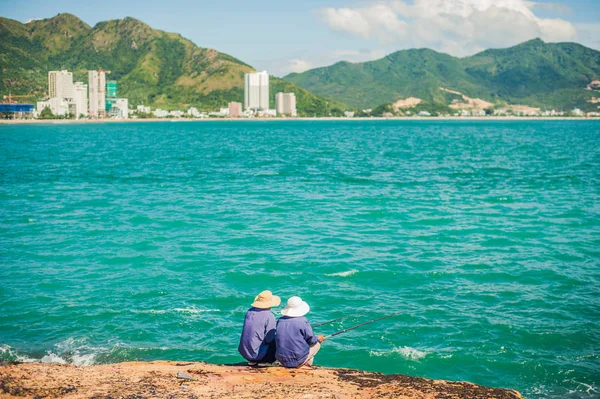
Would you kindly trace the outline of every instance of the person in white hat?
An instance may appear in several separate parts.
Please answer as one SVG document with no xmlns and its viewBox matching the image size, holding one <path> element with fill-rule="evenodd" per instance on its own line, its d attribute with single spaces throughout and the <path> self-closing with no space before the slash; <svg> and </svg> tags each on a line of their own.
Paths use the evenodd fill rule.
<svg viewBox="0 0 600 399">
<path fill-rule="evenodd" d="M 275 360 L 275 343 L 276 324 L 275 317 L 270 309 L 280 305 L 281 301 L 280 297 L 273 295 L 271 291 L 267 290 L 262 292 L 255 298 L 251 308 L 246 312 L 243 329 L 238 348 L 239 353 L 252 365 L 259 363 L 273 363 Z"/>
<path fill-rule="evenodd" d="M 281 312 L 283 316 L 277 321 L 276 336 L 276 352 L 275 357 L 283 366 L 292 368 L 306 366 L 312 366 L 314 358 L 320 348 L 320 344 L 324 339 L 323 335 L 316 336 L 305 316 L 310 310 L 309 305 L 298 296 L 294 296 L 288 299 L 287 305 Z"/>
</svg>

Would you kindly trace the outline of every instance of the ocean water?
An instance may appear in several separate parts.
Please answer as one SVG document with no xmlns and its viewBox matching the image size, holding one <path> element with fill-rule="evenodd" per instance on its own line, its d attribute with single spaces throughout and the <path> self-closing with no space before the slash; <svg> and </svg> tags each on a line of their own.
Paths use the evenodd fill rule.
<svg viewBox="0 0 600 399">
<path fill-rule="evenodd" d="M 393 312 L 399 315 L 325 341 L 315 364 L 454 380 L 517 389 L 528 398 L 599 398 L 600 390 L 600 123 L 591 121 L 471 122 L 442 121 L 272 122 L 145 123 L 0 126 L 0 359 L 84 364 L 161 359 L 229 363 L 242 361 L 236 350 L 245 310 L 259 291 L 268 288 L 284 298 L 298 294 L 312 306 L 308 318 L 315 323 L 347 315 L 348 319 L 315 329 L 324 334 Z"/>
</svg>

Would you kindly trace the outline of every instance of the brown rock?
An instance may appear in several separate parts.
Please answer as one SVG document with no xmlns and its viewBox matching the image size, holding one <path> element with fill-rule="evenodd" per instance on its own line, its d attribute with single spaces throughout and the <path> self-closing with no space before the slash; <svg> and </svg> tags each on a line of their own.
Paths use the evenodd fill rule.
<svg viewBox="0 0 600 399">
<path fill-rule="evenodd" d="M 156 398 L 231 398 L 340 399 L 377 398 L 432 399 L 436 398 L 453 399 L 522 399 L 518 392 L 504 389 L 487 388 L 469 383 L 433 380 L 402 375 L 386 375 L 355 370 L 318 368 L 310 369 L 288 369 L 277 367 L 258 369 L 242 366 L 214 365 L 203 363 L 182 363 L 158 361 L 150 363 L 138 362 L 79 367 L 71 365 L 29 363 L 0 365 L 0 398 L 120 398 L 133 399 Z M 196 381 L 186 380 L 182 390 L 182 380 L 177 378 L 179 373 L 189 374 Z"/>
</svg>

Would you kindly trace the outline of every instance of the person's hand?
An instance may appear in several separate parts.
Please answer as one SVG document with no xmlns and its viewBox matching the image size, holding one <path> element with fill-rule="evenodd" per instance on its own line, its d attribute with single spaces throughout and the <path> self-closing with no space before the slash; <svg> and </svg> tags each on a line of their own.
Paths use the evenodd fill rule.
<svg viewBox="0 0 600 399">
<path fill-rule="evenodd" d="M 319 343 L 322 343 L 324 341 L 325 337 L 323 335 L 319 335 L 318 338 Z"/>
</svg>

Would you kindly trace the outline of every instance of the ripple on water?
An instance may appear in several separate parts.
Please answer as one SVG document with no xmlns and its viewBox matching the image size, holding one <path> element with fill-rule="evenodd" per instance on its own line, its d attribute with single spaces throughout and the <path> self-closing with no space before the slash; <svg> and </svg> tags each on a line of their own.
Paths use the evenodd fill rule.
<svg viewBox="0 0 600 399">
<path fill-rule="evenodd" d="M 600 146 L 597 122 L 397 122 L 290 122 L 159 123 L 29 126 L 0 126 L 0 254 L 0 359 L 85 364 L 154 359 L 201 360 L 230 364 L 241 360 L 236 351 L 244 311 L 258 292 L 269 288 L 284 299 L 297 294 L 311 304 L 310 321 L 325 321 L 348 315 L 347 319 L 315 329 L 324 335 L 394 312 L 398 316 L 334 337 L 319 352 L 318 364 L 472 382 L 518 389 L 528 398 L 593 398 L 599 396 L 598 292 L 600 249 Z"/>
</svg>

